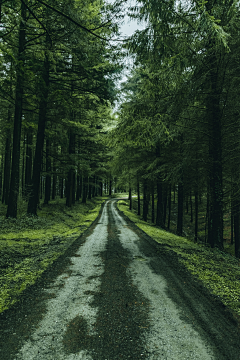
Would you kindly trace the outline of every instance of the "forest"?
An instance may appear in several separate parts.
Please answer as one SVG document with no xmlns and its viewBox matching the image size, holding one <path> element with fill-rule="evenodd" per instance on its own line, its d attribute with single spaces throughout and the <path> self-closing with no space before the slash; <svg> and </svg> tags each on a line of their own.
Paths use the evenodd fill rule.
<svg viewBox="0 0 240 360">
<path fill-rule="evenodd" d="M 9 220 L 24 217 L 36 217 L 43 206 L 47 207 L 54 199 L 61 199 L 68 210 L 77 203 L 85 204 L 96 196 L 113 195 L 122 191 L 128 192 L 130 209 L 135 208 L 138 214 L 158 227 L 172 231 L 181 236 L 190 236 L 196 242 L 203 242 L 207 246 L 221 250 L 229 248 L 235 257 L 240 258 L 240 199 L 239 182 L 240 174 L 239 109 L 238 100 L 240 88 L 239 75 L 239 14 L 239 3 L 232 1 L 172 1 L 140 0 L 132 7 L 121 1 L 106 3 L 101 0 L 92 1 L 68 0 L 61 2 L 54 0 L 0 0 L 0 73 L 0 119 L 1 123 L 0 142 L 0 192 L 2 203 L 1 216 Z M 146 29 L 136 31 L 131 37 L 122 39 L 119 30 L 126 10 L 132 19 L 144 22 Z M 125 81 L 118 85 L 130 55 L 133 63 Z"/>
</svg>

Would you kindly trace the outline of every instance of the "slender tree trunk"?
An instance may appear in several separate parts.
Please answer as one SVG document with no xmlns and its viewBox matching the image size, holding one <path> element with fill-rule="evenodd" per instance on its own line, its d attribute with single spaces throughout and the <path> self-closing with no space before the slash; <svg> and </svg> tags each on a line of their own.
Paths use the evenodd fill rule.
<svg viewBox="0 0 240 360">
<path fill-rule="evenodd" d="M 51 166 L 50 149 L 50 141 L 48 138 L 46 141 L 46 172 L 47 172 L 45 184 L 45 193 L 44 204 L 48 204 L 49 200 L 50 202 L 51 188 L 51 176 L 50 174 L 51 170 Z"/>
<path fill-rule="evenodd" d="M 91 200 L 92 190 L 92 177 L 89 177 L 89 181 L 88 192 L 88 199 Z"/>
<path fill-rule="evenodd" d="M 63 198 L 63 180 L 64 180 L 62 176 L 59 180 L 60 182 L 60 198 Z"/>
<path fill-rule="evenodd" d="M 234 202 L 234 229 L 235 247 L 235 256 L 238 258 L 240 258 L 240 218 L 239 220 L 240 213 L 240 209 L 239 200 L 237 197 Z"/>
<path fill-rule="evenodd" d="M 155 198 L 154 194 L 155 196 L 154 189 L 155 191 L 154 184 L 154 180 L 152 183 L 152 223 L 156 222 L 155 221 L 155 209 L 154 196 Z"/>
<path fill-rule="evenodd" d="M 112 177 L 110 172 L 109 181 L 109 194 L 107 195 L 111 196 L 112 192 Z"/>
<path fill-rule="evenodd" d="M 141 213 L 141 206 L 140 191 L 140 183 L 138 179 L 137 182 L 137 189 L 138 203 L 138 213 L 137 213 L 140 217 Z"/>
<path fill-rule="evenodd" d="M 168 204 L 168 222 L 167 229 L 170 230 L 171 213 L 171 184 L 169 185 L 169 189 Z"/>
<path fill-rule="evenodd" d="M 21 180 L 22 186 L 21 193 L 22 191 L 22 196 L 25 196 L 25 161 L 26 155 L 25 157 L 26 149 L 26 134 L 24 134 L 23 141 L 22 158 L 22 173 Z"/>
<path fill-rule="evenodd" d="M 30 190 L 32 174 L 32 151 L 33 137 L 32 128 L 30 128 L 27 130 L 26 139 L 26 156 L 25 175 L 25 189 L 24 193 L 26 197 L 27 196 Z"/>
<path fill-rule="evenodd" d="M 3 180 L 3 156 L 2 154 L 0 169 L 0 196 L 2 196 L 2 192 Z"/>
<path fill-rule="evenodd" d="M 72 205 L 75 201 L 75 171 L 72 165 L 68 172 L 68 177 L 66 193 L 66 206 L 71 207 Z M 72 129 L 70 129 L 69 138 L 69 155 L 75 154 L 75 143 L 76 135 L 74 134 Z M 74 115 L 72 112 L 72 117 L 74 120 Z"/>
<path fill-rule="evenodd" d="M 183 232 L 183 212 L 184 204 L 183 187 L 183 179 L 181 178 L 178 184 L 178 208 L 177 225 L 177 235 L 182 236 Z"/>
<path fill-rule="evenodd" d="M 129 201 L 130 199 L 129 204 L 129 209 L 132 210 L 132 190 L 130 184 L 129 186 Z"/>
<path fill-rule="evenodd" d="M 56 165 L 56 161 L 55 156 L 53 156 L 53 174 L 52 191 L 52 200 L 54 200 L 56 196 L 57 177 L 56 172 L 57 170 Z M 56 143 L 54 143 L 53 146 L 53 155 L 57 155 L 56 154 Z"/>
<path fill-rule="evenodd" d="M 210 54 L 207 59 L 209 68 L 208 79 L 210 85 L 207 103 L 208 128 L 209 132 L 209 170 L 210 200 L 209 215 L 210 219 L 208 239 L 209 237 L 211 247 L 215 246 L 223 250 L 223 200 L 222 177 L 222 135 L 221 122 L 222 112 L 220 106 L 220 96 L 222 92 L 221 85 L 223 81 L 223 76 L 220 72 L 221 62 L 224 57 L 222 52 L 220 57 L 216 49 L 215 39 L 211 39 L 209 45 Z M 206 5 L 209 14 L 213 15 L 213 7 L 210 1 Z"/>
<path fill-rule="evenodd" d="M 198 239 L 198 190 L 197 186 L 199 185 L 196 185 L 195 194 L 194 193 L 195 197 L 195 232 L 194 239 L 196 243 Z"/>
<path fill-rule="evenodd" d="M 4 168 L 3 188 L 2 204 L 3 203 L 5 203 L 7 205 L 8 205 L 9 193 L 10 181 L 11 161 L 11 134 L 9 129 L 7 132 L 5 147 L 5 151 Z"/>
<path fill-rule="evenodd" d="M 96 188 L 96 176 L 95 176 L 91 179 L 93 179 L 92 190 L 92 198 L 96 197 L 95 196 Z"/>
<path fill-rule="evenodd" d="M 167 210 L 167 200 L 168 196 L 167 189 L 168 189 L 167 184 L 164 184 L 163 189 L 163 225 L 165 229 L 166 218 Z"/>
<path fill-rule="evenodd" d="M 233 194 L 234 196 L 233 191 L 233 178 L 232 176 L 231 183 L 231 245 L 233 245 L 234 241 L 234 205 Z"/>
<path fill-rule="evenodd" d="M 87 197 L 87 190 L 88 178 L 86 177 L 84 177 L 83 180 L 82 196 L 82 203 L 86 203 Z"/>
<path fill-rule="evenodd" d="M 81 196 L 80 191 L 81 191 L 80 186 L 80 176 L 78 171 L 77 178 L 77 184 L 76 197 L 76 201 L 80 201 L 79 200 Z"/>
<path fill-rule="evenodd" d="M 39 193 L 40 179 L 42 163 L 42 156 L 44 144 L 45 130 L 47 111 L 47 105 L 49 89 L 49 79 L 50 65 L 47 51 L 46 50 L 45 55 L 42 79 L 43 79 L 41 93 L 41 97 L 39 111 L 38 127 L 36 145 L 35 150 L 35 154 L 33 166 L 33 172 L 31 184 L 31 191 L 29 200 L 28 205 L 27 213 L 30 214 L 37 215 L 37 208 L 39 201 Z M 48 37 L 47 39 L 47 45 L 48 43 Z"/>
<path fill-rule="evenodd" d="M 20 145 L 21 139 L 22 117 L 23 88 L 24 80 L 24 73 L 25 51 L 25 36 L 26 32 L 25 28 L 26 20 L 26 8 L 25 3 L 21 2 L 21 21 L 19 31 L 19 42 L 18 46 L 17 67 L 16 77 L 15 102 L 14 124 L 13 135 L 12 165 L 10 185 L 9 199 L 6 217 L 17 218 L 17 205 L 19 189 L 20 160 Z"/>
<path fill-rule="evenodd" d="M 192 192 L 190 189 L 190 221 L 192 224 L 193 220 L 193 207 L 192 196 Z"/>
<path fill-rule="evenodd" d="M 188 194 L 186 194 L 186 213 L 188 214 L 189 207 L 188 206 Z"/>
<path fill-rule="evenodd" d="M 158 179 L 157 182 L 157 208 L 156 221 L 156 225 L 162 227 L 160 228 L 164 228 L 164 212 L 163 195 L 163 190 L 162 183 L 161 179 Z"/>
<path fill-rule="evenodd" d="M 143 187 L 143 220 L 147 222 L 148 213 L 149 199 L 149 195 L 147 180 L 144 180 Z"/>
</svg>

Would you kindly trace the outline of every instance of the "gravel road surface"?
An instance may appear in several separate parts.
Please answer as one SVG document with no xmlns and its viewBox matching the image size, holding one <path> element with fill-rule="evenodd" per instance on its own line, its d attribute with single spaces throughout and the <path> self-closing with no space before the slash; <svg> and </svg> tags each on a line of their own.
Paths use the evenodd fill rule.
<svg viewBox="0 0 240 360">
<path fill-rule="evenodd" d="M 163 252 L 160 245 L 156 243 L 127 219 L 116 207 L 116 200 L 109 200 L 105 204 L 99 217 L 93 224 L 44 275 L 42 280 L 27 290 L 19 303 L 11 309 L 0 315 L 0 360 L 7 360 L 99 360 L 142 359 L 183 360 L 192 359 L 205 360 L 240 359 L 240 337 L 236 324 L 226 309 L 215 299 L 179 264 L 175 255 Z"/>
</svg>

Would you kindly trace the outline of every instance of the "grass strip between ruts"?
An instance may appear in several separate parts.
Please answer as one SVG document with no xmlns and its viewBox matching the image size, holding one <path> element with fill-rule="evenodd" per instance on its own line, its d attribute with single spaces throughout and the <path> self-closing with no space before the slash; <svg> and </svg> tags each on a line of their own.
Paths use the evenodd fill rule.
<svg viewBox="0 0 240 360">
<path fill-rule="evenodd" d="M 86 204 L 76 204 L 70 208 L 66 208 L 63 198 L 56 201 L 52 201 L 48 206 L 42 207 L 38 217 L 33 217 L 25 215 L 17 219 L 7 219 L 3 216 L 0 217 L 0 248 L 1 254 L 0 265 L 0 313 L 9 308 L 18 301 L 19 295 L 29 286 L 35 283 L 42 274 L 58 257 L 64 253 L 67 249 L 92 223 L 97 218 L 102 204 L 108 197 L 99 197 L 93 199 Z"/>
<path fill-rule="evenodd" d="M 118 203 L 118 208 L 132 221 L 149 236 L 164 247 L 164 251 L 173 251 L 179 256 L 179 260 L 192 274 L 198 278 L 209 291 L 220 299 L 222 303 L 235 313 L 238 316 L 240 316 L 240 261 L 234 257 L 224 252 L 220 251 L 216 248 L 213 249 L 209 248 L 203 244 L 193 242 L 187 239 L 161 229 L 154 225 L 141 220 L 134 210 L 130 211 L 128 208 L 128 201 L 120 200 Z"/>
</svg>

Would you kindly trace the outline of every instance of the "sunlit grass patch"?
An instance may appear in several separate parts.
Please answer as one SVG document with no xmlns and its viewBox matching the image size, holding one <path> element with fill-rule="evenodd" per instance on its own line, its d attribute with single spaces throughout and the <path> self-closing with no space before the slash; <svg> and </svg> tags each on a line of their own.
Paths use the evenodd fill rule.
<svg viewBox="0 0 240 360">
<path fill-rule="evenodd" d="M 210 290 L 210 292 L 221 299 L 222 303 L 232 310 L 240 316 L 240 264 L 239 260 L 227 253 L 214 249 L 209 248 L 203 244 L 195 243 L 188 239 L 176 235 L 161 229 L 140 219 L 137 215 L 135 211 L 130 211 L 127 206 L 128 205 L 127 201 L 119 201 L 118 204 L 119 209 L 127 216 L 141 229 L 159 243 L 160 243 L 165 251 L 174 251 L 178 256 L 179 261 L 195 276 L 202 282 L 204 286 Z"/>
<path fill-rule="evenodd" d="M 28 216 L 26 214 L 20 215 L 18 219 L 5 219 L 6 207 L 2 205 L 0 208 L 0 249 L 1 253 L 0 262 L 0 312 L 8 308 L 18 300 L 19 294 L 27 287 L 35 282 L 41 275 L 59 256 L 63 254 L 70 245 L 88 228 L 98 215 L 102 204 L 108 197 L 99 197 L 93 199 L 86 204 L 78 203 L 70 208 L 65 207 L 65 199 L 52 200 L 48 206 L 41 205 L 41 209 L 38 212 L 38 217 Z"/>
</svg>

